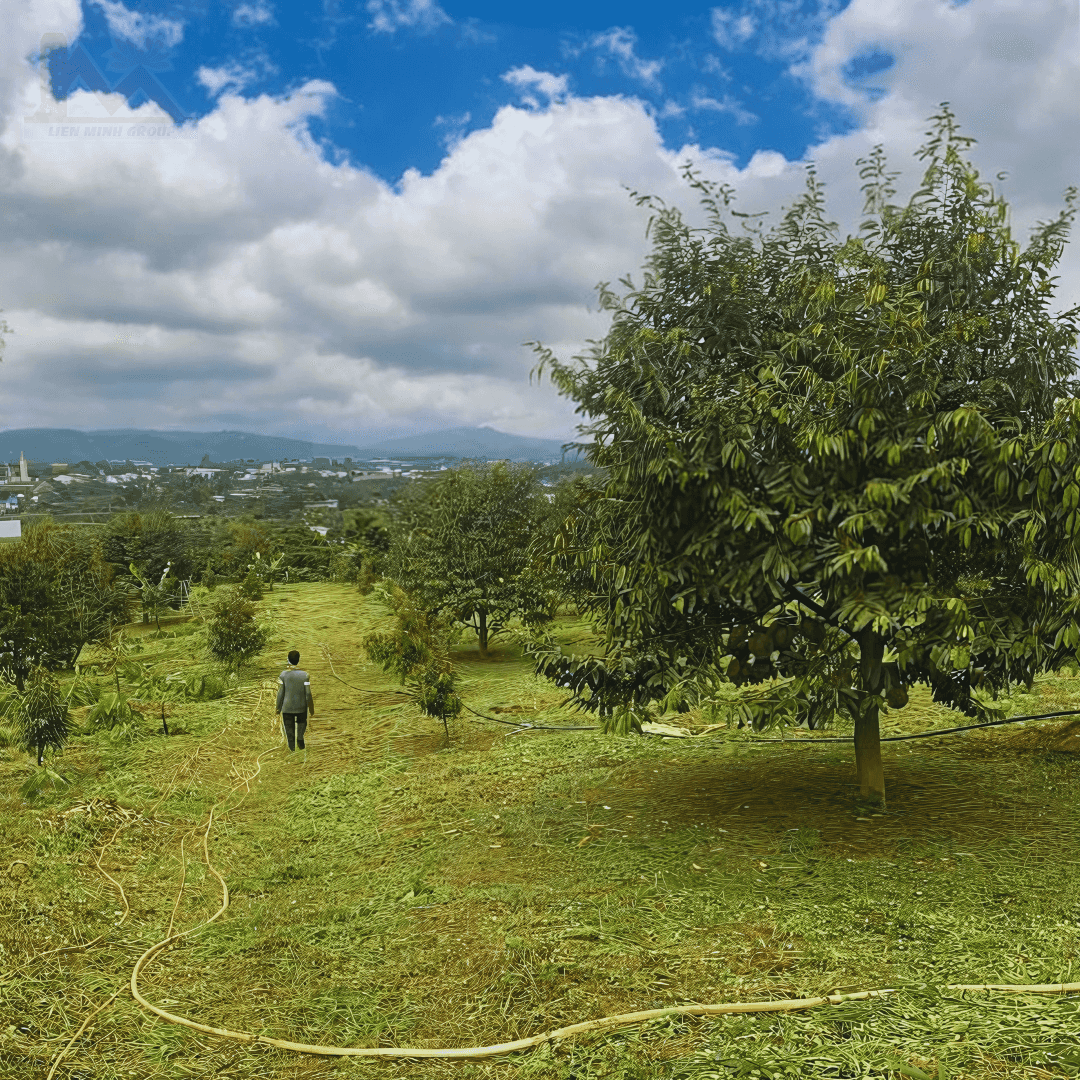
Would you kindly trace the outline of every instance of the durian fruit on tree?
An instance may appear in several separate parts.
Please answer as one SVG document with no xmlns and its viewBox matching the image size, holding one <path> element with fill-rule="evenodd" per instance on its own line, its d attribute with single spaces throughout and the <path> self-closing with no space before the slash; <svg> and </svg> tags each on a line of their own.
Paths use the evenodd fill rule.
<svg viewBox="0 0 1080 1080">
<path fill-rule="evenodd" d="M 31 672 L 22 691 L 17 691 L 13 712 L 13 718 L 24 746 L 31 753 L 36 753 L 38 766 L 43 766 L 46 749 L 58 751 L 64 747 L 69 737 L 72 725 L 66 699 L 53 675 L 46 668 L 38 666 Z"/>
</svg>

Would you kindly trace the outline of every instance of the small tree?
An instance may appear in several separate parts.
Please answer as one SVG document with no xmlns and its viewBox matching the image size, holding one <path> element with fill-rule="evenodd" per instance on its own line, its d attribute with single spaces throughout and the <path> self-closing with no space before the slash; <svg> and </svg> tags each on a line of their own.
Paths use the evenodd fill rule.
<svg viewBox="0 0 1080 1080">
<path fill-rule="evenodd" d="M 553 591 L 551 578 L 529 558 L 531 536 L 548 508 L 534 468 L 501 462 L 466 466 L 404 488 L 394 504 L 386 566 L 388 576 L 415 599 L 416 603 L 432 616 L 448 617 L 476 631 L 481 654 L 486 655 L 490 640 L 516 618 L 531 626 L 550 620 Z"/>
<path fill-rule="evenodd" d="M 245 584 L 251 580 L 253 589 L 256 583 L 259 587 L 257 596 L 252 593 L 247 594 L 252 599 L 262 599 L 261 586 L 265 585 L 272 592 L 275 579 L 281 571 L 284 555 L 280 551 L 277 555 L 263 559 L 261 551 L 255 551 L 254 556 L 254 561 L 247 565 L 247 574 L 245 578 Z"/>
<path fill-rule="evenodd" d="M 362 596 L 370 594 L 375 584 L 386 573 L 386 558 L 390 544 L 389 518 L 383 510 L 364 507 L 350 509 L 343 512 L 343 531 L 344 546 L 335 558 L 334 567 L 335 576 L 341 580 L 356 584 Z"/>
<path fill-rule="evenodd" d="M 20 542 L 0 547 L 0 677 L 22 691 L 32 670 L 40 666 L 52 669 L 70 666 L 85 640 L 83 628 L 72 609 L 70 598 L 63 586 L 62 565 L 57 549 L 50 541 L 50 525 L 31 525 Z"/>
<path fill-rule="evenodd" d="M 133 589 L 129 580 L 118 575 L 105 559 L 101 535 L 95 531 L 51 525 L 35 526 L 33 532 L 41 535 L 40 546 L 45 557 L 57 567 L 59 597 L 80 650 L 83 645 L 108 639 L 116 626 L 128 622 L 133 598 Z"/>
<path fill-rule="evenodd" d="M 160 615 L 170 610 L 177 595 L 178 584 L 176 579 L 171 576 L 171 564 L 167 562 L 162 571 L 160 580 L 156 583 L 148 577 L 148 570 L 133 563 L 128 567 L 132 577 L 137 583 L 142 605 L 143 622 L 148 623 L 152 618 L 160 632 Z"/>
<path fill-rule="evenodd" d="M 36 754 L 38 766 L 43 766 L 46 748 L 59 752 L 65 746 L 71 731 L 71 722 L 66 699 L 53 676 L 46 668 L 38 666 L 31 671 L 16 696 L 11 715 L 26 751 Z"/>
<path fill-rule="evenodd" d="M 256 607 L 251 601 L 244 597 L 234 588 L 222 589 L 217 591 L 207 630 L 207 646 L 212 656 L 225 665 L 236 669 L 253 659 L 267 643 L 269 634 L 256 620 Z"/>
<path fill-rule="evenodd" d="M 1076 657 L 1080 646 L 1080 402 L 1075 378 L 1078 307 L 1052 316 L 1053 277 L 1075 210 L 1075 188 L 1057 219 L 1039 226 L 1024 250 L 1009 236 L 1007 207 L 968 163 L 952 114 L 944 107 L 920 156 L 929 162 L 922 186 L 906 206 L 898 208 L 880 147 L 862 164 L 867 218 L 858 237 L 841 240 L 825 217 L 822 191 L 811 171 L 806 191 L 772 232 L 736 237 L 726 227 L 731 192 L 691 177 L 709 217 L 705 229 L 691 230 L 675 211 L 658 205 L 652 225 L 655 248 L 643 285 L 624 298 L 603 294 L 615 317 L 610 334 L 581 365 L 550 362 L 556 382 L 591 419 L 589 458 L 609 476 L 603 498 L 589 503 L 555 557 L 591 577 L 586 603 L 604 636 L 601 656 L 571 656 L 551 643 L 538 648 L 538 667 L 622 730 L 655 700 L 676 707 L 711 701 L 721 681 L 742 687 L 740 709 L 756 724 L 827 720 L 841 710 L 853 719 L 861 796 L 884 801 L 879 721 L 883 709 L 903 707 L 912 684 L 928 684 L 936 700 L 975 718 L 988 715 L 992 698 Z"/>
<path fill-rule="evenodd" d="M 456 690 L 457 676 L 449 657 L 449 646 L 455 634 L 444 618 L 433 617 L 416 604 L 413 599 L 397 587 L 375 586 L 379 596 L 395 614 L 396 626 L 390 633 L 370 633 L 362 642 L 368 658 L 399 679 L 401 685 L 409 685 L 423 714 L 442 720 L 449 744 L 448 722 L 460 713 L 462 705 Z"/>
<path fill-rule="evenodd" d="M 186 579 L 191 576 L 192 564 L 190 531 L 186 523 L 167 510 L 156 509 L 146 512 L 131 512 L 114 516 L 108 524 L 103 541 L 105 558 L 121 573 L 127 572 L 132 563 L 139 565 L 148 581 L 158 581 L 168 566 L 177 578 Z"/>
<path fill-rule="evenodd" d="M 262 600 L 264 595 L 262 579 L 256 568 L 250 568 L 239 587 L 239 594 L 250 601 Z"/>
</svg>

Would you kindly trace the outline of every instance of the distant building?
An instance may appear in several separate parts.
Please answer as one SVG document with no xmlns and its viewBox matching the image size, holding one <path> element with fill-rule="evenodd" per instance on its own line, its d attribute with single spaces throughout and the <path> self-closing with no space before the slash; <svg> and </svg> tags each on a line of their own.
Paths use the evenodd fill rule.
<svg viewBox="0 0 1080 1080">
<path fill-rule="evenodd" d="M 331 459 L 324 457 L 315 457 L 313 463 L 314 467 L 317 469 L 330 469 L 332 466 Z"/>
</svg>

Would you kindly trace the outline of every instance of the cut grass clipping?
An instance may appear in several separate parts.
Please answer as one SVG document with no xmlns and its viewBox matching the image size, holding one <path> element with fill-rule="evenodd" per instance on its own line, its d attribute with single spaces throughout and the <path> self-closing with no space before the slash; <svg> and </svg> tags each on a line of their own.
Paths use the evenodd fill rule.
<svg viewBox="0 0 1080 1080">
<path fill-rule="evenodd" d="M 138 1076 L 319 1077 L 350 1075 L 558 1078 L 897 1077 L 1055 1077 L 1080 1075 L 1080 1000 L 1066 995 L 996 994 L 945 988 L 958 983 L 1071 984 L 1080 936 L 1080 869 L 1075 840 L 1080 780 L 1070 724 L 1025 725 L 892 746 L 885 752 L 890 805 L 880 817 L 858 812 L 850 747 L 752 744 L 743 732 L 721 730 L 700 741 L 521 731 L 463 717 L 445 733 L 398 696 L 359 693 L 333 680 L 322 645 L 345 681 L 365 690 L 393 689 L 381 673 L 360 661 L 363 634 L 386 625 L 385 613 L 346 587 L 320 584 L 274 589 L 259 606 L 274 640 L 221 700 L 170 702 L 170 738 L 149 723 L 130 741 L 83 733 L 51 767 L 72 782 L 26 801 L 18 790 L 33 768 L 15 746 L 0 750 L 0 1011 L 0 1076 L 85 1078 Z M 279 1040 L 350 1047 L 439 1049 L 511 1042 L 608 1015 L 661 1009 L 666 1014 L 619 1031 L 603 1027 L 515 1054 L 479 1060 L 340 1060 L 209 1036 L 149 1015 L 129 995 L 132 966 L 156 941 L 185 931 L 144 966 L 137 985 L 147 1001 L 181 1018 Z M 581 725 L 551 685 L 531 678 L 527 661 L 505 649 L 484 662 L 467 642 L 455 653 L 466 703 L 491 716 L 561 726 Z M 255 761 L 280 736 L 271 701 L 287 648 L 299 647 L 317 699 L 306 762 L 282 749 Z M 688 1005 L 841 996 L 865 988 L 897 992 L 798 1012 L 693 1017 L 670 1011 Z M 1009 703 L 1017 715 L 1080 706 L 1080 679 L 1062 675 Z M 191 636 L 144 638 L 140 663 L 166 672 L 202 664 Z M 949 726 L 952 714 L 920 699 L 887 721 L 894 733 Z M 227 883 L 231 904 L 216 920 L 223 888 L 202 857 Z"/>
</svg>

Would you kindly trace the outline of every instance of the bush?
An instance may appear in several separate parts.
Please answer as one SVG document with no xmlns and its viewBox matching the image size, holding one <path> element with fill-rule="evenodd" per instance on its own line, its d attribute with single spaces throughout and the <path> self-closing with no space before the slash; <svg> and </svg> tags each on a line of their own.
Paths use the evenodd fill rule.
<svg viewBox="0 0 1080 1080">
<path fill-rule="evenodd" d="M 255 569 L 250 569 L 239 587 L 240 595 L 250 600 L 258 600 L 262 599 L 264 594 L 262 581 Z"/>
<path fill-rule="evenodd" d="M 113 691 L 107 691 L 102 694 L 87 716 L 83 731 L 87 734 L 106 733 L 110 741 L 131 741 L 144 733 L 140 714 L 131 707 L 127 695 Z"/>
<path fill-rule="evenodd" d="M 227 589 L 219 592 L 207 630 L 207 645 L 212 656 L 221 663 L 235 669 L 254 658 L 267 642 L 269 633 L 256 622 L 256 606 L 237 589 Z"/>
</svg>

